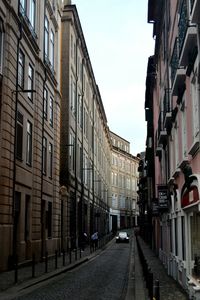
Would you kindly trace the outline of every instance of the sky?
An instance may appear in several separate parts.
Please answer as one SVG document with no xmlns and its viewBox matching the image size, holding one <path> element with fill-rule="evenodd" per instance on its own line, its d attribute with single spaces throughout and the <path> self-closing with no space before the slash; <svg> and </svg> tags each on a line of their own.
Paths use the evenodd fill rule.
<svg viewBox="0 0 200 300">
<path fill-rule="evenodd" d="M 146 127 L 144 106 L 145 96 L 145 86 L 148 57 L 154 54 L 153 25 L 147 23 L 147 14 L 148 0 L 72 0 L 72 4 L 75 4 L 78 12 L 91 63 L 96 81 L 99 88 L 108 123 L 109 129 L 118 135 L 130 142 L 130 153 L 135 155 L 145 150 L 146 136 Z"/>
</svg>

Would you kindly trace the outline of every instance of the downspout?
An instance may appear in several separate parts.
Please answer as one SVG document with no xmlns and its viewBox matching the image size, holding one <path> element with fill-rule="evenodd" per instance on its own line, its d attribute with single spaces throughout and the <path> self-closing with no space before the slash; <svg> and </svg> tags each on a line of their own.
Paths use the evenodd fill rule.
<svg viewBox="0 0 200 300">
<path fill-rule="evenodd" d="M 76 77 L 75 96 L 75 143 L 74 148 L 76 149 L 73 149 L 74 151 L 75 171 L 75 239 L 76 249 L 78 246 L 78 214 L 77 195 L 78 186 L 77 173 L 77 151 L 78 137 L 77 133 L 78 129 L 77 116 L 77 106 L 78 96 L 77 98 L 78 90 L 78 82 L 77 65 L 78 47 L 78 38 L 76 41 L 76 55 L 75 59 L 76 59 L 75 63 L 76 71 Z"/>
<path fill-rule="evenodd" d="M 40 198 L 41 202 L 41 259 L 43 258 L 44 254 L 45 246 L 44 248 L 45 237 L 43 233 L 43 232 L 45 229 L 45 220 L 43 220 L 43 200 L 42 202 L 43 194 L 43 180 L 44 176 L 43 171 L 43 163 L 44 159 L 43 154 L 43 147 L 44 129 L 44 93 L 47 77 L 47 73 L 46 66 L 43 67 L 45 67 L 44 72 L 43 90 L 43 101 L 42 118 L 42 144 L 41 142 L 42 148 L 42 153 L 41 158 L 42 156 L 41 167 L 41 200 Z M 43 45 L 43 58 L 45 62 L 45 40 L 44 38 Z M 45 7 L 46 9 L 45 0 L 44 2 L 44 23 L 45 21 Z"/>
<path fill-rule="evenodd" d="M 45 236 L 43 234 L 43 232 L 45 228 L 45 220 L 43 220 L 43 186 L 43 180 L 44 176 L 43 171 L 43 164 L 44 160 L 43 153 L 43 147 L 44 129 L 44 93 L 47 77 L 47 73 L 46 66 L 44 71 L 45 73 L 43 84 L 43 101 L 42 118 L 42 144 L 41 142 L 42 148 L 42 153 L 41 158 L 42 156 L 41 167 L 41 241 L 41 259 L 43 258 L 44 254 L 45 246 L 44 248 Z"/>
<path fill-rule="evenodd" d="M 84 142 L 83 124 L 82 122 L 82 133 L 81 137 L 82 141 L 81 140 L 82 146 L 82 152 L 80 153 L 81 159 L 80 163 L 81 173 L 81 186 L 82 184 L 81 191 L 81 218 L 83 218 L 84 214 L 84 181 L 83 183 L 84 177 L 83 175 L 85 171 L 84 169 L 83 162 L 83 158 L 84 148 L 83 150 Z M 83 119 L 83 104 L 84 94 L 83 81 L 84 75 L 83 77 L 84 67 L 84 59 L 82 59 L 82 69 L 81 76 L 82 74 L 81 83 L 82 86 L 81 91 L 81 123 Z M 81 220 L 81 231 L 82 229 L 81 235 L 83 232 L 83 228 L 86 232 L 84 224 L 85 220 Z M 80 125 L 81 127 L 81 124 Z"/>
<path fill-rule="evenodd" d="M 13 223 L 13 262 L 15 262 L 17 257 L 17 225 L 15 205 L 16 205 L 15 200 L 15 196 L 16 176 L 16 155 L 17 135 L 17 122 L 18 102 L 18 80 L 19 76 L 18 75 L 19 67 L 18 62 L 19 58 L 19 54 L 20 42 L 22 38 L 22 24 L 21 19 L 20 17 L 19 28 L 19 36 L 17 39 L 17 57 L 16 74 L 16 78 L 15 91 L 13 91 L 12 90 L 12 94 L 15 92 L 15 119 L 14 138 L 14 142 L 13 161 L 13 187 L 12 191 L 13 203 L 12 207 Z M 18 15 L 20 15 L 20 1 L 18 4 Z"/>
</svg>

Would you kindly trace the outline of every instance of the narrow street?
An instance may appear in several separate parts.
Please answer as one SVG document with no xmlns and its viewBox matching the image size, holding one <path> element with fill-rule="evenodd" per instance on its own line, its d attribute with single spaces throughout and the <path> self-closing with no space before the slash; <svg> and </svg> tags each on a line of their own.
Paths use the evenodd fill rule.
<svg viewBox="0 0 200 300">
<path fill-rule="evenodd" d="M 121 243 L 117 245 L 114 240 L 109 247 L 99 255 L 85 264 L 51 280 L 39 287 L 34 286 L 25 294 L 14 299 L 68 299 L 72 300 L 83 299 L 91 300 L 106 299 L 112 300 L 119 299 L 125 299 L 126 295 L 130 262 L 130 257 L 132 241 L 128 244 Z"/>
</svg>

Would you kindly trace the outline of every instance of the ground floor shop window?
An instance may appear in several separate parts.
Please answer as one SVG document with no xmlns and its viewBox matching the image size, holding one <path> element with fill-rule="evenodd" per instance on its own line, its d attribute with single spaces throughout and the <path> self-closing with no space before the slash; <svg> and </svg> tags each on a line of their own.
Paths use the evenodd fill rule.
<svg viewBox="0 0 200 300">
<path fill-rule="evenodd" d="M 191 215 L 191 258 L 194 262 L 194 266 L 192 270 L 192 273 L 194 277 L 200 277 L 200 229 L 199 231 L 200 225 L 200 215 L 196 213 L 194 213 L 192 217 Z"/>
</svg>

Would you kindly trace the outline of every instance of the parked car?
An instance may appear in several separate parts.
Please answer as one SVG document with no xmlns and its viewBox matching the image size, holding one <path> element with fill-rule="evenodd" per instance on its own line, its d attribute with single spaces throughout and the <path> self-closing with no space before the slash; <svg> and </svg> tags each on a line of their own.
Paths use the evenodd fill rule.
<svg viewBox="0 0 200 300">
<path fill-rule="evenodd" d="M 119 232 L 116 237 L 116 243 L 125 242 L 125 243 L 129 243 L 129 236 L 127 232 Z"/>
</svg>

